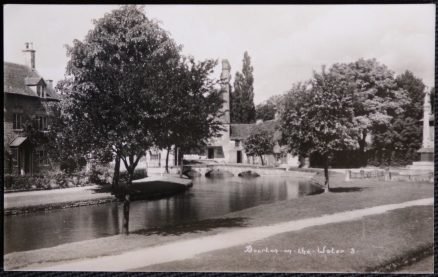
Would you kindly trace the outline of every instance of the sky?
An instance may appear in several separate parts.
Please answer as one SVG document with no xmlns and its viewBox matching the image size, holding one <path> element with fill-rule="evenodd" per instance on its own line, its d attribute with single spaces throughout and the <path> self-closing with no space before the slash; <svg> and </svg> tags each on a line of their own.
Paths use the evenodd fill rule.
<svg viewBox="0 0 438 277">
<path fill-rule="evenodd" d="M 375 58 L 397 74 L 410 70 L 430 88 L 434 85 L 435 8 L 434 4 L 412 5 L 209 5 L 145 5 L 145 11 L 147 16 L 160 22 L 161 27 L 169 32 L 177 43 L 183 45 L 183 54 L 194 56 L 196 60 L 213 59 L 229 59 L 233 77 L 236 71 L 241 71 L 244 51 L 248 51 L 254 70 L 254 102 L 258 104 L 273 95 L 281 94 L 289 90 L 293 83 L 309 79 L 314 71 L 338 62 L 352 62 L 360 58 Z M 89 30 L 93 28 L 93 20 L 118 7 L 110 5 L 4 5 L 4 61 L 23 64 L 23 51 L 25 42 L 32 42 L 36 53 L 36 69 L 46 79 L 53 79 L 55 83 L 63 78 L 67 61 L 65 45 L 71 45 L 74 39 L 83 40 Z M 218 78 L 220 73 L 220 61 L 215 72 L 212 77 Z"/>
</svg>

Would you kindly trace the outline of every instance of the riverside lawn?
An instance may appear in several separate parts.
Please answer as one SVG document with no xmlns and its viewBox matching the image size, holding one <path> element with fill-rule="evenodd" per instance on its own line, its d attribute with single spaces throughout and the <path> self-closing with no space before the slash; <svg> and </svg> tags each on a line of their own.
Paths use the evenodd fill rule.
<svg viewBox="0 0 438 277">
<path fill-rule="evenodd" d="M 232 213 L 220 218 L 210 219 L 203 223 L 190 223 L 140 231 L 127 237 L 122 235 L 62 245 L 50 248 L 8 254 L 3 257 L 6 269 L 15 269 L 38 264 L 46 266 L 56 262 L 118 254 L 131 250 L 164 244 L 168 242 L 216 234 L 238 228 L 258 226 L 318 216 L 386 204 L 390 204 L 431 197 L 433 193 L 433 186 L 429 183 L 384 182 L 373 180 L 356 180 L 347 183 L 343 181 L 344 175 L 335 172 L 331 176 L 334 192 L 316 195 L 264 205 Z M 257 248 L 274 247 L 277 242 L 285 248 L 300 247 L 311 249 L 325 246 L 340 249 L 349 249 L 353 247 L 357 252 L 354 257 L 361 257 L 365 263 L 354 266 L 357 262 L 356 258 L 345 259 L 338 255 L 334 255 L 338 261 L 329 263 L 336 266 L 329 268 L 323 266 L 315 260 L 316 255 L 298 255 L 309 258 L 307 262 L 303 261 L 303 267 L 292 263 L 286 256 L 266 264 L 265 260 L 272 261 L 270 256 L 243 263 L 240 269 L 238 259 L 248 257 L 244 253 L 245 245 L 235 248 L 225 249 L 228 259 L 224 257 L 220 258 L 212 252 L 188 261 L 157 265 L 142 269 L 146 271 L 162 270 L 249 271 L 306 271 L 322 271 L 326 270 L 341 271 L 362 271 L 389 262 L 406 253 L 423 249 L 433 245 L 433 235 L 432 206 L 407 208 L 350 222 L 333 224 L 310 228 L 301 231 L 282 234 L 257 242 Z M 208 257 L 212 255 L 218 259 L 215 263 L 208 262 Z M 369 248 L 372 246 L 383 246 L 384 248 Z M 294 260 L 298 257 L 293 255 Z M 266 267 L 261 266 L 265 263 Z"/>
</svg>

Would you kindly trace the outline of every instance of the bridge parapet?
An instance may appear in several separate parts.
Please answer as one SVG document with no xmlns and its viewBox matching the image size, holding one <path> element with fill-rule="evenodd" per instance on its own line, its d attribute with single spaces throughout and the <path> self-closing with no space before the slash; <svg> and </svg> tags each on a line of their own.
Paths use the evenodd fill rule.
<svg viewBox="0 0 438 277">
<path fill-rule="evenodd" d="M 288 171 L 284 168 L 278 168 L 263 166 L 247 164 L 231 164 L 229 163 L 225 164 L 213 163 L 208 164 L 204 164 L 184 165 L 184 170 L 194 170 L 198 172 L 204 176 L 208 172 L 215 169 L 228 171 L 232 173 L 236 176 L 240 173 L 246 171 L 250 170 L 257 173 L 262 176 L 269 176 L 267 175 L 276 176 L 292 176 L 302 175 L 306 177 L 310 177 L 314 175 L 314 173 L 308 172 L 292 171 Z"/>
</svg>

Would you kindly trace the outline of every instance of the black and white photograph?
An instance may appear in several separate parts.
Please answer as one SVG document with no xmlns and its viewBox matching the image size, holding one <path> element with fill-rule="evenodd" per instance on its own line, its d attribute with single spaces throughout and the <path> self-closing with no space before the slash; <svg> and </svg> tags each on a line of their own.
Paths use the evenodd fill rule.
<svg viewBox="0 0 438 277">
<path fill-rule="evenodd" d="M 134 5 L 80 4 L 7 4 L 3 6 L 4 92 L 3 271 L 159 272 L 338 273 L 434 273 L 434 217 L 435 51 L 436 3 L 417 4 L 340 4 L 336 5 L 151 4 Z"/>
</svg>

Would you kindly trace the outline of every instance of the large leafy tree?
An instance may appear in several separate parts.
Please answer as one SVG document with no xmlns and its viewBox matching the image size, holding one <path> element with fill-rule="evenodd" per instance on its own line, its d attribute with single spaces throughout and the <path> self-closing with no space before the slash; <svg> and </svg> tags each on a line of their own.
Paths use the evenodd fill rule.
<svg viewBox="0 0 438 277">
<path fill-rule="evenodd" d="M 263 124 L 255 124 L 251 130 L 249 136 L 245 139 L 244 144 L 245 151 L 248 156 L 256 156 L 260 157 L 262 165 L 264 165 L 264 161 L 263 156 L 273 153 L 273 149 L 275 145 L 274 134 L 273 130 L 267 126 Z"/>
<path fill-rule="evenodd" d="M 386 66 L 381 64 L 374 59 L 366 60 L 362 58 L 354 62 L 334 64 L 330 69 L 330 75 L 340 83 L 353 89 L 353 95 L 352 100 L 354 108 L 354 125 L 359 129 L 357 140 L 359 147 L 359 153 L 361 157 L 362 165 L 366 164 L 365 152 L 367 145 L 367 136 L 380 129 L 388 127 L 391 123 L 392 118 L 403 112 L 403 106 L 407 100 L 405 91 L 397 86 L 393 72 L 389 70 Z"/>
<path fill-rule="evenodd" d="M 380 126 L 374 130 L 373 134 L 372 147 L 377 164 L 380 165 L 384 164 L 389 165 L 394 164 L 405 165 L 410 163 L 416 159 L 417 151 L 421 146 L 422 137 L 422 125 L 421 120 L 423 116 L 423 104 L 425 92 L 425 86 L 421 79 L 415 77 L 412 72 L 407 71 L 400 75 L 395 80 L 398 88 L 404 90 L 408 101 L 403 101 L 401 108 L 404 110 L 400 113 L 395 115 L 391 118 L 390 123 L 384 126 Z"/>
<path fill-rule="evenodd" d="M 256 119 L 261 119 L 264 121 L 271 120 L 275 118 L 277 112 L 281 109 L 281 105 L 283 97 L 283 95 L 274 95 L 265 101 L 261 103 L 256 106 Z"/>
<path fill-rule="evenodd" d="M 148 148 L 153 144 L 152 135 L 154 128 L 162 118 L 158 108 L 165 100 L 160 92 L 167 81 L 164 77 L 179 58 L 179 48 L 166 32 L 155 22 L 148 19 L 141 8 L 134 6 L 124 6 L 107 14 L 102 18 L 94 22 L 94 27 L 87 35 L 83 41 L 74 40 L 73 45 L 68 47 L 68 55 L 70 59 L 68 63 L 62 92 L 67 104 L 63 111 L 67 116 L 69 125 L 73 130 L 83 134 L 83 138 L 76 142 L 90 152 L 94 149 L 111 150 L 114 156 L 120 158 L 124 164 L 129 177 L 128 184 L 124 191 L 124 213 L 123 227 L 124 233 L 128 234 L 130 197 L 129 189 L 135 169 L 140 159 Z"/>
<path fill-rule="evenodd" d="M 254 86 L 253 67 L 251 64 L 251 59 L 248 53 L 245 51 L 243 60 L 242 73 L 236 72 L 234 83 L 234 88 L 231 94 L 230 107 L 231 123 L 254 123 L 256 115 L 254 101 Z"/>
<path fill-rule="evenodd" d="M 284 105 L 281 117 L 282 135 L 283 144 L 289 146 L 290 151 L 301 156 L 308 156 L 315 152 L 319 153 L 324 159 L 324 166 L 325 184 L 329 191 L 329 176 L 328 172 L 329 160 L 331 156 L 335 152 L 355 148 L 356 141 L 357 129 L 353 124 L 354 114 L 353 87 L 346 81 L 339 82 L 337 76 L 330 72 L 326 73 L 323 67 L 322 73 L 314 73 L 313 79 L 308 83 L 294 85 L 290 92 L 285 97 Z"/>
<path fill-rule="evenodd" d="M 189 152 L 195 149 L 206 145 L 208 139 L 217 135 L 222 128 L 222 124 L 218 119 L 222 114 L 221 107 L 223 101 L 219 90 L 215 88 L 216 82 L 209 77 L 212 73 L 217 61 L 209 60 L 197 62 L 192 58 L 182 58 L 168 74 L 167 82 L 162 91 L 162 97 L 167 99 L 166 103 L 159 106 L 159 112 L 164 116 L 158 127 L 154 129 L 154 136 L 155 144 L 163 149 L 167 149 L 169 153 L 172 146 L 178 147 L 181 151 L 180 156 L 185 151 Z M 168 173 L 168 154 L 166 158 L 166 170 Z"/>
</svg>

